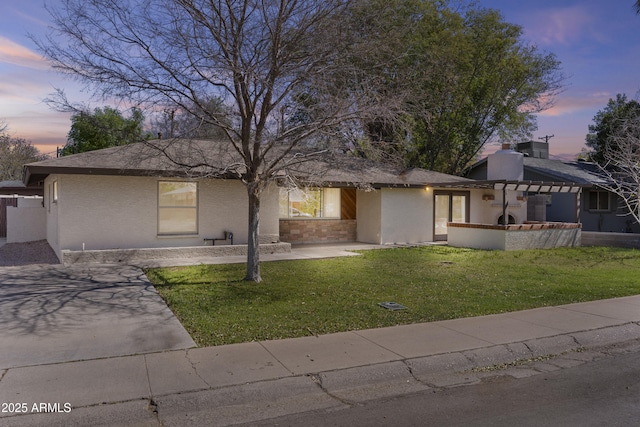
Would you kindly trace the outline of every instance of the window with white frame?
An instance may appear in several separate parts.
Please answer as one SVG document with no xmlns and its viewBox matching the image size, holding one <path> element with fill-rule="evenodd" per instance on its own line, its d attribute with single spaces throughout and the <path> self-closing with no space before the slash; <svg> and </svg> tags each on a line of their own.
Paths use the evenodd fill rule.
<svg viewBox="0 0 640 427">
<path fill-rule="evenodd" d="M 158 234 L 163 235 L 185 235 L 198 233 L 198 187 L 196 182 L 162 181 L 158 181 Z"/>
<path fill-rule="evenodd" d="M 313 218 L 334 218 L 339 219 L 341 210 L 341 194 L 340 189 L 334 188 L 298 188 L 290 190 L 280 188 L 280 218 L 312 219 Z"/>
<path fill-rule="evenodd" d="M 610 192 L 598 190 L 588 191 L 588 207 L 589 211 L 611 211 L 610 200 Z"/>
</svg>

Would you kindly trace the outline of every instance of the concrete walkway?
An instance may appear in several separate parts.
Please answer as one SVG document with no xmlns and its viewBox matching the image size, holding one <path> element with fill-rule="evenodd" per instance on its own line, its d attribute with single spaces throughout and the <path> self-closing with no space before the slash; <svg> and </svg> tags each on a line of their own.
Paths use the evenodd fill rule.
<svg viewBox="0 0 640 427">
<path fill-rule="evenodd" d="M 32 366 L 19 366 L 0 370 L 0 402 L 20 403 L 0 413 L 0 425 L 25 426 L 48 425 L 85 425 L 204 426 L 249 423 L 305 411 L 342 409 L 365 401 L 477 382 L 496 369 L 476 369 L 503 364 L 499 374 L 518 378 L 572 366 L 606 355 L 599 347 L 627 342 L 640 343 L 640 296 L 629 297 L 479 317 L 281 340 L 178 350 Z M 541 357 L 534 365 L 511 364 L 517 360 L 531 360 Z"/>
</svg>

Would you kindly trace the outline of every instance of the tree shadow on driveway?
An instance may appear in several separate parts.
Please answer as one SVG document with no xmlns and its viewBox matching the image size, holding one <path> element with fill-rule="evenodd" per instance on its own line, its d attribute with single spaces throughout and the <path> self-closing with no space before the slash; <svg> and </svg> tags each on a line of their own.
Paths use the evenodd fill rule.
<svg viewBox="0 0 640 427">
<path fill-rule="evenodd" d="M 72 266 L 50 265 L 26 266 L 0 268 L 0 335 L 3 350 L 0 354 L 0 369 L 10 367 L 140 353 L 194 347 L 194 343 L 140 269 L 129 266 L 76 265 Z"/>
</svg>

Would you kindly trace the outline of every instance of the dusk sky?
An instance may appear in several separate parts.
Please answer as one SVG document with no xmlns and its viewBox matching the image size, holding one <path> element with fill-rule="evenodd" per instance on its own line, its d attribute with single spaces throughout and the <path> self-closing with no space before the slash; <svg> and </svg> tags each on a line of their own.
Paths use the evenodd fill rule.
<svg viewBox="0 0 640 427">
<path fill-rule="evenodd" d="M 567 78 L 565 91 L 558 96 L 554 107 L 538 116 L 538 130 L 534 135 L 534 140 L 549 135 L 556 135 L 549 140 L 552 157 L 572 159 L 584 146 L 584 140 L 594 115 L 606 105 L 609 98 L 614 98 L 618 92 L 635 99 L 640 89 L 640 18 L 635 13 L 632 0 L 540 0 L 532 1 L 510 0 L 478 0 L 481 6 L 501 10 L 505 21 L 523 26 L 524 40 L 535 45 L 542 51 L 554 53 L 562 63 L 563 71 Z M 29 140 L 43 152 L 55 155 L 56 146 L 64 146 L 70 126 L 69 115 L 50 110 L 43 100 L 58 88 L 64 89 L 72 101 L 86 101 L 87 96 L 79 91 L 77 84 L 50 71 L 47 63 L 40 57 L 27 33 L 40 36 L 46 33 L 49 17 L 41 0 L 22 0 L 18 2 L 3 1 L 0 7 L 0 119 L 8 124 L 11 135 Z"/>
</svg>

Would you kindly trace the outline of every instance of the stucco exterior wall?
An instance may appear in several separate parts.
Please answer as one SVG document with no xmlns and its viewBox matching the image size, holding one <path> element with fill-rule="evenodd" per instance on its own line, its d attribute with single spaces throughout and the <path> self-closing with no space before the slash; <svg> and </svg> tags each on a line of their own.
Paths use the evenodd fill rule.
<svg viewBox="0 0 640 427">
<path fill-rule="evenodd" d="M 49 230 L 49 225 L 54 228 L 57 221 L 58 236 L 57 253 L 63 250 L 176 247 L 202 245 L 204 238 L 221 238 L 224 231 L 234 232 L 234 243 L 247 244 L 248 205 L 246 191 L 241 182 L 233 180 L 198 180 L 198 234 L 185 236 L 158 236 L 158 181 L 172 180 L 167 178 L 78 175 L 60 175 L 49 179 L 58 179 L 58 200 L 48 212 L 47 229 L 48 240 L 55 241 L 55 230 Z M 263 193 L 261 208 L 261 234 L 278 236 L 278 192 L 270 189 Z"/>
<path fill-rule="evenodd" d="M 538 223 L 534 224 L 513 225 L 507 227 L 478 224 L 449 224 L 448 231 L 448 246 L 495 250 L 509 250 L 542 249 L 561 247 L 568 247 L 581 246 L 581 230 L 579 224 L 559 223 Z"/>
<path fill-rule="evenodd" d="M 363 191 L 359 190 L 357 193 L 356 203 L 357 221 L 357 240 L 360 242 L 377 244 L 381 244 L 381 200 L 382 194 L 380 190 L 376 191 Z"/>
<path fill-rule="evenodd" d="M 471 193 L 471 202 L 470 223 L 497 225 L 499 219 L 503 214 L 503 194 L 502 190 L 473 190 Z M 527 201 L 523 196 L 523 192 L 507 191 L 506 193 L 508 205 L 507 210 L 507 215 L 511 215 L 515 219 L 515 223 L 520 224 L 527 221 Z"/>
<path fill-rule="evenodd" d="M 46 231 L 46 209 L 43 207 L 43 198 L 18 198 L 18 207 L 7 207 L 7 243 L 16 243 L 43 240 L 47 238 Z"/>
<path fill-rule="evenodd" d="M 448 246 L 455 247 L 494 250 L 505 250 L 505 230 L 490 230 L 479 228 L 467 228 L 452 226 L 448 226 L 448 238 L 447 242 Z"/>
<path fill-rule="evenodd" d="M 59 180 L 59 175 L 50 175 L 45 179 L 44 188 L 44 201 L 46 213 L 46 238 L 50 246 L 55 252 L 59 259 L 62 259 L 61 249 L 59 242 L 58 217 L 59 219 L 58 210 L 58 203 L 53 200 L 53 183 Z"/>
<path fill-rule="evenodd" d="M 415 189 L 386 188 L 381 190 L 381 243 L 415 243 L 433 240 L 433 192 L 422 188 Z"/>
</svg>

